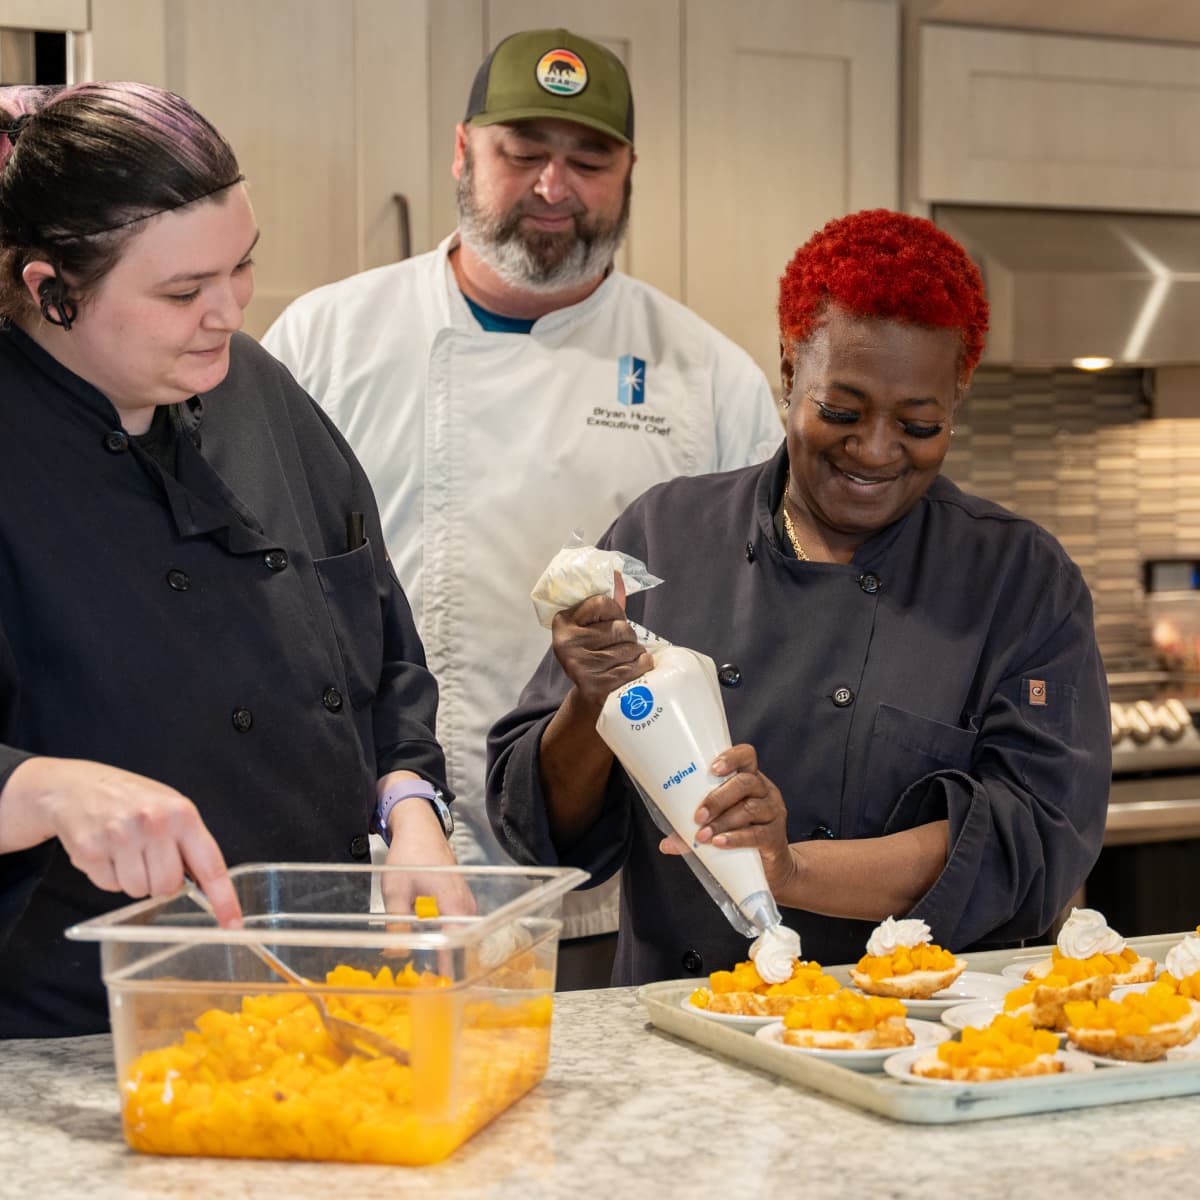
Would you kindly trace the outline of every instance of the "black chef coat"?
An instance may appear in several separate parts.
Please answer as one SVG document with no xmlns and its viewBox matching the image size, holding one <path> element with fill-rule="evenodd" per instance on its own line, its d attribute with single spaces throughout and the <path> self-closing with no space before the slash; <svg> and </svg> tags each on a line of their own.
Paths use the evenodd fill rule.
<svg viewBox="0 0 1200 1200">
<path fill-rule="evenodd" d="M 927 920 L 937 941 L 955 949 L 1011 942 L 1043 933 L 1091 869 L 1102 841 L 1111 764 L 1107 694 L 1086 584 L 1059 544 L 1041 527 L 938 478 L 909 514 L 864 542 L 849 565 L 798 561 L 784 553 L 774 522 L 787 474 L 786 446 L 770 462 L 746 470 L 671 481 L 648 491 L 619 517 L 600 543 L 642 559 L 665 583 L 628 599 L 629 615 L 666 639 L 709 655 L 718 667 L 732 739 L 756 746 L 761 770 L 779 786 L 788 810 L 788 839 L 875 837 L 940 819 L 949 819 L 949 858 L 935 883 L 907 915 Z M 494 726 L 489 742 L 489 813 L 499 838 L 519 861 L 583 866 L 598 883 L 623 865 L 620 928 L 614 983 L 628 984 L 724 969 L 746 957 L 747 942 L 731 927 L 680 858 L 661 855 L 659 833 L 618 765 L 610 774 L 602 817 L 577 844 L 559 852 L 550 839 L 537 760 L 541 735 L 570 684 L 549 652 L 512 712 Z M 827 963 L 855 961 L 873 924 L 784 909 L 784 921 L 801 933 L 804 956 Z"/>
<path fill-rule="evenodd" d="M 405 598 L 384 552 L 376 506 L 365 475 L 341 436 L 282 366 L 245 335 L 233 338 L 229 376 L 216 390 L 171 410 L 177 427 L 175 469 L 171 474 L 122 430 L 111 403 L 13 326 L 0 330 L 0 784 L 30 753 L 91 759 L 141 773 L 177 788 L 195 803 L 230 864 L 249 861 L 349 861 L 370 857 L 367 836 L 378 776 L 404 767 L 445 788 L 444 760 L 434 734 L 436 690 Z M 129 900 L 92 887 L 55 842 L 0 858 L 0 1036 L 52 1036 L 104 1030 L 107 1021 L 95 947 L 62 939 L 64 927 Z M 348 550 L 347 514 L 364 513 L 367 542 Z"/>
</svg>

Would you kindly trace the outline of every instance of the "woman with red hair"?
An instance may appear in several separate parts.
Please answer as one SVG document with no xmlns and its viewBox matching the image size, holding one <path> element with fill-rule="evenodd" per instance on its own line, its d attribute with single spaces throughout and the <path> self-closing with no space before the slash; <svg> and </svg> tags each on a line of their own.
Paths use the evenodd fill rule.
<svg viewBox="0 0 1200 1200">
<path fill-rule="evenodd" d="M 830 963 L 857 960 L 872 926 L 891 914 L 925 920 L 937 942 L 958 951 L 1042 936 L 1085 878 L 1102 844 L 1110 769 L 1106 686 L 1086 584 L 1059 544 L 1036 524 L 959 489 L 939 473 L 987 330 L 987 306 L 979 273 L 958 243 L 925 220 L 877 209 L 832 221 L 797 252 L 782 277 L 779 310 L 786 439 L 772 461 L 745 470 L 671 481 L 644 494 L 619 517 L 600 543 L 642 559 L 666 584 L 629 598 L 628 615 L 671 641 L 709 655 L 716 663 L 734 744 L 710 768 L 720 780 L 697 811 L 697 842 L 758 849 L 785 923 L 801 933 L 804 957 Z M 596 883 L 622 867 L 622 916 L 614 983 L 634 983 L 730 967 L 747 948 L 636 799 L 635 788 L 594 730 L 604 698 L 653 666 L 614 598 L 594 596 L 556 618 L 550 651 L 513 712 L 492 730 L 489 805 L 495 829 L 518 860 L 583 866 Z"/>
</svg>

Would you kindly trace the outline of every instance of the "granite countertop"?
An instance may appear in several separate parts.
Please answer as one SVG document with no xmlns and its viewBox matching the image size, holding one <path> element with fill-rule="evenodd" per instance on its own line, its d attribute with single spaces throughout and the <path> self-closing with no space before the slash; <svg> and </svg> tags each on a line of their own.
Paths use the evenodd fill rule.
<svg viewBox="0 0 1200 1200">
<path fill-rule="evenodd" d="M 550 1067 L 541 1085 L 440 1165 L 418 1168 L 151 1157 L 128 1151 L 121 1133 L 109 1038 L 0 1042 L 0 1196 L 86 1196 L 90 1200 L 138 1197 L 360 1196 L 377 1187 L 381 1195 L 532 1198 L 602 1194 L 672 1197 L 713 1190 L 738 1198 L 781 1196 L 800 1190 L 810 1196 L 1007 1198 L 1024 1187 L 1041 1200 L 1120 1194 L 1189 1194 L 1194 1183 L 1190 1149 L 1200 1122 L 1200 1095 L 944 1127 L 902 1125 L 845 1106 L 651 1029 L 632 988 L 558 994 Z"/>
</svg>

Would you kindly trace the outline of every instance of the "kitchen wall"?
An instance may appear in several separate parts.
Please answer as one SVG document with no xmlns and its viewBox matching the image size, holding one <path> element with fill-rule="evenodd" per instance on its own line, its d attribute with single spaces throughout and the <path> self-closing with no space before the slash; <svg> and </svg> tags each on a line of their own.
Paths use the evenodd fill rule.
<svg viewBox="0 0 1200 1200">
<path fill-rule="evenodd" d="M 1145 558 L 1200 557 L 1200 420 L 1177 419 L 1143 420 L 1147 408 L 1141 371 L 1031 371 L 981 367 L 968 394 L 945 473 L 966 490 L 987 497 L 1039 522 L 1058 537 L 1086 577 L 1095 601 L 1099 642 L 1110 670 L 1152 653 L 1141 582 L 1141 563 Z"/>
</svg>

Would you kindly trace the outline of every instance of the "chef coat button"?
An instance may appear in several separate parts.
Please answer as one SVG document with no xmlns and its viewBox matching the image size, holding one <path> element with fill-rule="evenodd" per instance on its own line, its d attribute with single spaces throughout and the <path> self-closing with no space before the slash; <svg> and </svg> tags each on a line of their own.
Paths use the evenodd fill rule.
<svg viewBox="0 0 1200 1200">
<path fill-rule="evenodd" d="M 745 556 L 748 563 L 753 563 L 755 559 L 755 552 L 753 544 L 748 541 L 745 548 Z"/>
<path fill-rule="evenodd" d="M 742 680 L 742 674 L 739 667 L 733 663 L 726 663 L 721 666 L 717 673 L 719 681 L 722 686 L 731 688 L 739 686 Z"/>
<path fill-rule="evenodd" d="M 112 430 L 105 434 L 103 441 L 105 449 L 114 454 L 122 453 L 129 448 L 129 437 L 123 430 Z"/>
<path fill-rule="evenodd" d="M 339 712 L 343 706 L 343 698 L 340 692 L 334 687 L 327 687 L 322 695 L 322 703 L 327 710 L 333 713 Z"/>
<path fill-rule="evenodd" d="M 351 838 L 348 848 L 352 858 L 358 861 L 365 861 L 369 859 L 371 854 L 370 843 L 368 835 L 360 833 Z"/>
<path fill-rule="evenodd" d="M 832 700 L 835 706 L 840 707 L 845 707 L 851 704 L 854 699 L 854 694 L 851 689 L 843 686 L 836 689 L 832 695 Z"/>
<path fill-rule="evenodd" d="M 703 959 L 699 952 L 694 949 L 688 949 L 682 956 L 681 962 L 684 969 L 691 974 L 700 974 L 703 968 Z"/>
<path fill-rule="evenodd" d="M 167 572 L 166 579 L 169 585 L 172 589 L 180 592 L 187 591 L 191 585 L 191 580 L 187 573 L 178 569 L 172 569 Z"/>
<path fill-rule="evenodd" d="M 271 571 L 276 572 L 281 571 L 288 566 L 289 560 L 286 551 L 279 549 L 272 549 L 264 554 L 263 559 L 264 563 Z"/>
<path fill-rule="evenodd" d="M 232 715 L 232 722 L 235 730 L 241 733 L 246 733 L 251 729 L 253 722 L 253 716 L 250 710 L 243 707 L 236 708 Z"/>
<path fill-rule="evenodd" d="M 869 595 L 874 595 L 882 588 L 882 580 L 875 573 L 868 572 L 859 577 L 858 583 L 862 591 Z"/>
<path fill-rule="evenodd" d="M 817 824 L 809 834 L 809 840 L 827 839 L 827 840 L 836 838 L 834 832 L 827 826 L 823 824 Z"/>
</svg>

